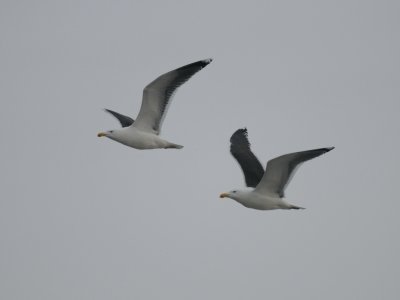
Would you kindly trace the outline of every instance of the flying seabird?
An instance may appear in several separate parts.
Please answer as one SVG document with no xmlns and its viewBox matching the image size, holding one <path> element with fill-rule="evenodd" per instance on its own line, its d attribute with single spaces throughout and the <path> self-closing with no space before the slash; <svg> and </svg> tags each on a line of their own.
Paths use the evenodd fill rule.
<svg viewBox="0 0 400 300">
<path fill-rule="evenodd" d="M 312 159 L 332 150 L 335 147 L 322 148 L 292 153 L 277 157 L 268 161 L 265 172 L 260 162 L 252 152 L 250 148 L 250 144 L 247 137 L 247 128 L 236 130 L 230 140 L 231 144 L 230 151 L 241 167 L 244 174 L 246 185 L 255 189 L 249 191 L 243 190 L 233 190 L 229 192 L 220 194 L 220 198 L 228 197 L 240 203 L 246 207 L 261 210 L 286 209 L 302 209 L 302 207 L 297 206 L 287 203 L 284 199 L 284 191 L 296 171 L 301 164 L 306 161 Z"/>
<path fill-rule="evenodd" d="M 160 76 L 146 86 L 143 91 L 142 104 L 136 120 L 108 109 L 105 110 L 118 119 L 121 124 L 122 128 L 98 133 L 98 137 L 106 137 L 130 147 L 138 149 L 145 149 L 170 148 L 181 149 L 183 146 L 167 141 L 159 137 L 162 124 L 174 94 L 178 88 L 188 80 L 196 73 L 212 62 L 211 58 L 192 63 L 166 73 Z"/>
</svg>

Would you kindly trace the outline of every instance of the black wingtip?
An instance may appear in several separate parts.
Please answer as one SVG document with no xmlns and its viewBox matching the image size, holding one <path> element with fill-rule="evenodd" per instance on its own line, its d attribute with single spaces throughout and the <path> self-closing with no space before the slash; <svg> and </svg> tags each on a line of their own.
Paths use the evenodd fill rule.
<svg viewBox="0 0 400 300">
<path fill-rule="evenodd" d="M 116 118 L 117 118 L 120 123 L 122 127 L 127 127 L 133 124 L 135 120 L 127 116 L 121 114 L 109 109 L 104 108 L 103 110 L 108 113 L 109 113 L 115 117 Z"/>
<path fill-rule="evenodd" d="M 209 64 L 213 61 L 213 58 L 209 58 L 207 59 L 201 60 L 200 62 L 203 68 Z"/>
<path fill-rule="evenodd" d="M 239 133 L 245 134 L 247 137 L 248 132 L 246 127 L 242 128 L 241 128 L 235 131 L 234 134 Z"/>
<path fill-rule="evenodd" d="M 247 128 L 245 127 L 243 128 L 241 128 L 235 131 L 232 135 L 230 139 L 231 144 L 232 143 L 234 138 L 239 135 L 245 135 L 243 136 L 248 137 L 248 135 Z"/>
<path fill-rule="evenodd" d="M 118 113 L 112 110 L 105 108 L 103 108 L 103 111 L 109 113 L 113 115 L 115 114 L 119 114 Z"/>
<path fill-rule="evenodd" d="M 321 148 L 315 149 L 310 151 L 316 151 L 322 154 L 324 154 L 331 151 L 332 150 L 336 148 L 332 146 L 333 147 L 330 147 Z"/>
<path fill-rule="evenodd" d="M 328 152 L 336 148 L 333 146 L 331 147 L 329 147 L 325 148 L 326 152 Z"/>
<path fill-rule="evenodd" d="M 197 70 L 193 73 L 195 73 L 202 69 L 212 62 L 214 60 L 211 58 L 207 58 L 209 59 L 200 60 L 189 64 L 181 67 L 173 71 L 182 71 L 194 68 Z"/>
<path fill-rule="evenodd" d="M 316 149 L 313 151 L 317 151 L 315 152 L 320 154 L 318 156 L 329 152 L 335 148 L 336 147 L 331 146 L 333 147 L 328 147 Z"/>
<path fill-rule="evenodd" d="M 243 134 L 247 137 L 248 137 L 248 132 L 246 127 L 243 128 L 238 130 L 237 132 L 239 132 Z"/>
</svg>

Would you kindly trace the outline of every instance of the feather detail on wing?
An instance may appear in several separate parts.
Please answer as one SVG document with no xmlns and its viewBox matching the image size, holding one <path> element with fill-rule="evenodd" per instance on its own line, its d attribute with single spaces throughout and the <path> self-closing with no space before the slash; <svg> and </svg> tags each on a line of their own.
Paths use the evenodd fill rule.
<svg viewBox="0 0 400 300">
<path fill-rule="evenodd" d="M 116 118 L 117 118 L 120 123 L 122 127 L 127 127 L 133 124 L 134 122 L 134 120 L 133 119 L 129 117 L 116 112 L 108 109 L 104 109 L 104 110 L 112 115 Z"/>
<path fill-rule="evenodd" d="M 164 74 L 158 77 L 144 88 L 143 93 L 142 104 L 136 120 L 132 126 L 151 133 L 158 134 L 160 133 L 161 127 L 171 101 L 176 90 L 184 83 L 189 80 L 192 76 L 210 63 L 213 59 L 207 59 L 192 63 L 184 66 Z"/>
<path fill-rule="evenodd" d="M 293 176 L 300 165 L 304 162 L 319 156 L 334 149 L 334 146 L 329 148 L 323 148 L 299 152 L 292 153 L 280 156 L 269 161 L 268 161 L 265 173 L 262 179 L 259 184 L 254 191 L 261 193 L 265 193 L 276 194 L 280 197 L 284 197 L 284 191 Z"/>
<path fill-rule="evenodd" d="M 264 174 L 264 170 L 260 162 L 250 149 L 250 144 L 248 140 L 248 136 L 247 129 L 243 128 L 244 129 L 239 129 L 231 136 L 230 140 L 231 144 L 230 147 L 230 151 L 233 156 L 239 164 L 243 172 L 245 179 L 246 185 L 249 187 L 256 187 L 260 181 Z"/>
</svg>

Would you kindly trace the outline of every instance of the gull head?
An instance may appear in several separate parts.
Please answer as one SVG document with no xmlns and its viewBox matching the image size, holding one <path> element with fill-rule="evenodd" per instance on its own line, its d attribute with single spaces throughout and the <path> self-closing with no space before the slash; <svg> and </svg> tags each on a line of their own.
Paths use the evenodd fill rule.
<svg viewBox="0 0 400 300">
<path fill-rule="evenodd" d="M 113 130 L 108 131 L 100 132 L 96 135 L 99 137 L 109 137 L 109 138 L 113 136 Z"/>
<path fill-rule="evenodd" d="M 253 189 L 249 188 L 250 189 L 240 190 L 234 190 L 220 194 L 220 198 L 229 198 L 236 201 L 241 204 L 247 207 L 249 202 L 253 197 L 252 192 L 253 194 Z"/>
<path fill-rule="evenodd" d="M 236 190 L 232 190 L 232 191 L 221 193 L 219 197 L 222 198 L 230 198 L 234 200 L 238 200 L 236 199 L 240 198 L 241 192 Z"/>
</svg>

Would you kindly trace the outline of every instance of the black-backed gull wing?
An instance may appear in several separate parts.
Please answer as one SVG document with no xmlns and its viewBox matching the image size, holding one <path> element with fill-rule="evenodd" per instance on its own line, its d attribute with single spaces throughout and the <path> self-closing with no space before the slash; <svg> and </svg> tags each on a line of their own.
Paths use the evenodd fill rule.
<svg viewBox="0 0 400 300">
<path fill-rule="evenodd" d="M 323 148 L 299 152 L 292 153 L 280 156 L 269 161 L 268 161 L 265 173 L 261 181 L 257 187 L 256 186 L 255 192 L 263 193 L 276 194 L 280 196 L 280 197 L 284 197 L 284 191 L 294 174 L 298 167 L 304 162 L 308 160 L 312 159 L 332 150 L 335 147 L 330 147 L 328 148 Z"/>
<path fill-rule="evenodd" d="M 176 90 L 196 73 L 202 69 L 210 63 L 213 59 L 207 59 L 189 64 L 164 74 L 158 77 L 144 88 L 141 108 L 133 126 L 139 129 L 156 134 L 160 133 L 161 126 L 168 109 L 168 107 Z"/>
<path fill-rule="evenodd" d="M 231 136 L 230 141 L 230 151 L 233 156 L 239 164 L 243 172 L 245 179 L 246 185 L 249 187 L 256 187 L 262 178 L 264 174 L 264 170 L 261 163 L 253 153 L 250 148 L 251 145 L 248 140 L 247 128 L 242 128 L 244 129 L 239 129 Z"/>
<path fill-rule="evenodd" d="M 116 112 L 109 109 L 104 109 L 104 110 L 112 115 L 116 118 L 117 118 L 120 123 L 122 127 L 128 127 L 134 123 L 134 121 L 133 119 L 129 117 Z"/>
</svg>

